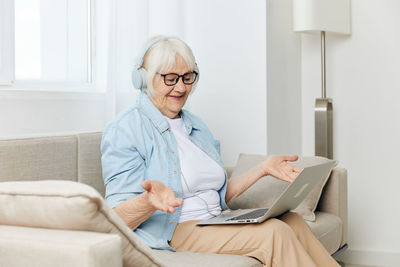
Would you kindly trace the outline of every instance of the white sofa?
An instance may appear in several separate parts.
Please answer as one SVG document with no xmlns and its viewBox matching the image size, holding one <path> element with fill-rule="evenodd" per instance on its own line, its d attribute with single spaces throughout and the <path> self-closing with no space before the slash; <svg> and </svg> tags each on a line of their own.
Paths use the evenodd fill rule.
<svg viewBox="0 0 400 267">
<path fill-rule="evenodd" d="M 101 209 L 105 209 L 115 224 L 125 236 L 112 231 L 99 232 L 98 230 L 72 230 L 67 227 L 53 227 L 48 222 L 44 226 L 30 225 L 30 220 L 18 221 L 13 220 L 9 212 L 5 215 L 0 213 L 0 266 L 23 266 L 27 263 L 31 266 L 122 266 L 144 266 L 139 260 L 126 261 L 126 246 L 121 245 L 124 238 L 131 241 L 127 243 L 140 250 L 151 259 L 149 266 L 263 266 L 255 259 L 241 256 L 208 254 L 151 250 L 142 242 L 122 222 L 112 210 L 108 208 L 101 196 L 104 196 L 104 188 L 101 171 L 100 149 L 101 133 L 85 133 L 73 135 L 40 137 L 0 141 L 0 196 L 7 193 L 1 190 L 3 182 L 54 180 L 73 181 L 89 185 L 99 192 L 97 203 Z M 325 186 L 316 211 L 316 221 L 309 224 L 313 232 L 331 254 L 341 250 L 347 246 L 347 173 L 344 168 L 335 168 Z M 15 203 L 11 210 L 20 208 Z M 232 167 L 227 169 L 228 175 L 232 172 Z M 0 203 L 1 206 L 6 205 L 11 203 Z M 8 194 L 8 201 L 12 200 Z"/>
</svg>

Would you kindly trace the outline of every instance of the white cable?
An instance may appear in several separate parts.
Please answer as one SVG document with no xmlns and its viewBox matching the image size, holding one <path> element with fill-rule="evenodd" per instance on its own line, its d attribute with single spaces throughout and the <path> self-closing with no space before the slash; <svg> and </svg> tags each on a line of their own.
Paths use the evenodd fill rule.
<svg viewBox="0 0 400 267">
<path fill-rule="evenodd" d="M 207 213 L 214 217 L 219 215 L 221 213 L 215 214 L 211 213 L 209 209 L 209 207 L 207 201 L 200 197 L 201 196 L 196 195 L 196 193 L 192 192 L 189 187 L 185 177 L 181 169 L 181 174 L 186 186 L 188 191 L 194 196 L 202 200 L 205 204 L 207 209 Z"/>
<path fill-rule="evenodd" d="M 207 209 L 207 213 L 214 217 L 220 215 L 220 213 L 216 214 L 211 213 L 209 209 L 209 207 L 207 201 L 202 198 L 191 191 L 189 187 L 185 177 L 181 169 L 181 174 L 188 190 L 192 195 L 202 200 L 205 204 Z M 164 135 L 161 135 L 165 144 L 169 149 L 171 152 L 172 150 L 168 143 L 165 139 Z M 156 126 L 154 124 L 151 119 L 150 121 L 153 123 L 154 127 Z"/>
</svg>

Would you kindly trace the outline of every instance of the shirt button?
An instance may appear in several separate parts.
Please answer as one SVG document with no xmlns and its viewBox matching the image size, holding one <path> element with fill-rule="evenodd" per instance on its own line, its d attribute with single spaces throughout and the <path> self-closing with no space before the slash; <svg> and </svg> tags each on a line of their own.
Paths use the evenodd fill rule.
<svg viewBox="0 0 400 267">
<path fill-rule="evenodd" d="M 173 173 L 176 174 L 177 172 L 178 171 L 174 170 Z"/>
<path fill-rule="evenodd" d="M 174 224 L 174 220 L 170 220 L 170 224 Z"/>
</svg>

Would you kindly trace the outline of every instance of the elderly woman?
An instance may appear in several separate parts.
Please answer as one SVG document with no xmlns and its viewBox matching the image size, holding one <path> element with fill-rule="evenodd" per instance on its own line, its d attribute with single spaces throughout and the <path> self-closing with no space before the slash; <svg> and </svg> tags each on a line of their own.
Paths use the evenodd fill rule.
<svg viewBox="0 0 400 267">
<path fill-rule="evenodd" d="M 339 266 L 313 235 L 307 225 L 299 215 L 290 212 L 278 219 L 270 219 L 260 224 L 196 226 L 196 221 L 210 218 L 228 209 L 227 204 L 242 193 L 263 176 L 270 175 L 290 183 L 300 171 L 287 162 L 297 160 L 297 156 L 271 156 L 254 169 L 243 175 L 228 180 L 221 160 L 218 141 L 214 139 L 206 125 L 197 117 L 183 108 L 189 96 L 194 89 L 199 78 L 199 71 L 191 50 L 182 40 L 169 37 L 156 37 L 148 42 L 133 73 L 133 84 L 142 91 L 137 102 L 116 116 L 105 129 L 101 145 L 103 173 L 106 190 L 106 199 L 108 203 L 131 229 L 152 248 L 207 253 L 236 254 L 254 257 L 267 266 Z"/>
</svg>

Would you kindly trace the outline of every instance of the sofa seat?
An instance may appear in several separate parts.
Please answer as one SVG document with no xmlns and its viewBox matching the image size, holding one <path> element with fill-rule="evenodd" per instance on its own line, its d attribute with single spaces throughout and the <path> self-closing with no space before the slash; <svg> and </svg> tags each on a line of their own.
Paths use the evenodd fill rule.
<svg viewBox="0 0 400 267">
<path fill-rule="evenodd" d="M 323 212 L 315 212 L 316 218 L 315 222 L 306 221 L 310 227 L 313 233 L 317 238 L 324 246 L 330 254 L 332 254 L 339 249 L 342 239 L 342 222 L 339 217 L 329 213 Z"/>
</svg>

